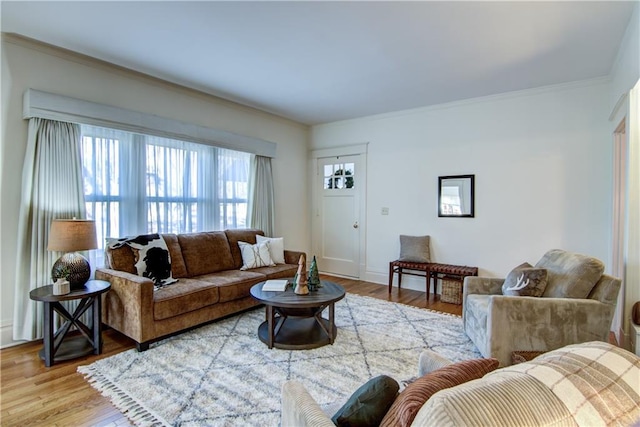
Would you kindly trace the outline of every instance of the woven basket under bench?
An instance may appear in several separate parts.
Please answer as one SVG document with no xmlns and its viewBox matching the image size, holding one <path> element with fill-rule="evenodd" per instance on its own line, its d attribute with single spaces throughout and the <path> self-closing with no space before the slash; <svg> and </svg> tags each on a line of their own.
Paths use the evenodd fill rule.
<svg viewBox="0 0 640 427">
<path fill-rule="evenodd" d="M 462 295 L 463 281 L 457 277 L 453 276 L 445 276 L 441 278 L 442 287 L 441 285 L 441 301 L 447 303 L 458 304 L 458 305 L 462 304 Z"/>
<path fill-rule="evenodd" d="M 436 285 L 435 282 L 437 279 L 441 279 L 442 286 L 441 293 L 441 301 L 447 303 L 462 305 L 463 281 L 466 276 L 478 276 L 478 267 L 473 267 L 433 263 L 429 265 L 429 275 L 434 281 L 434 290 Z"/>
</svg>

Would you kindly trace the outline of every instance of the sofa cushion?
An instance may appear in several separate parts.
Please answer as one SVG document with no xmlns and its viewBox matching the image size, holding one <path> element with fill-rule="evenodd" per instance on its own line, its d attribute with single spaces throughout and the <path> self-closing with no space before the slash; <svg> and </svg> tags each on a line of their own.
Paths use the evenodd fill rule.
<svg viewBox="0 0 640 427">
<path fill-rule="evenodd" d="M 548 283 L 543 296 L 545 297 L 568 298 L 574 298 L 583 299 L 587 297 L 604 272 L 604 264 L 598 259 L 584 255 L 573 253 L 558 249 L 554 249 L 547 252 L 534 267 L 547 269 L 548 275 Z"/>
<path fill-rule="evenodd" d="M 218 288 L 219 292 L 219 302 L 222 303 L 250 296 L 250 290 L 252 286 L 262 281 L 267 280 L 265 276 L 259 273 L 252 271 L 227 270 L 213 274 L 203 275 L 197 278 L 201 281 L 210 283 Z"/>
<path fill-rule="evenodd" d="M 238 244 L 239 245 L 243 260 L 243 264 L 240 270 L 247 270 L 260 267 L 275 266 L 275 264 L 271 257 L 269 246 L 270 242 L 264 242 L 253 244 L 245 242 L 239 241 Z"/>
<path fill-rule="evenodd" d="M 154 300 L 153 315 L 155 320 L 161 320 L 177 316 L 217 303 L 219 300 L 219 288 L 211 283 L 197 279 L 181 278 L 178 282 L 170 286 L 162 288 L 154 293 Z"/>
<path fill-rule="evenodd" d="M 459 385 L 475 379 L 481 378 L 486 374 L 498 368 L 499 363 L 497 359 L 476 359 L 463 361 L 446 366 L 423 376 L 407 386 L 394 402 L 379 426 L 388 427 L 407 427 L 411 425 L 419 410 L 432 395 L 441 390 Z"/>
<path fill-rule="evenodd" d="M 229 244 L 225 232 L 221 231 L 216 231 L 212 232 L 204 232 L 178 235 L 178 238 L 189 277 L 193 277 L 225 270 L 234 269 L 234 263 Z"/>
<path fill-rule="evenodd" d="M 548 388 L 530 376 L 504 372 L 498 369 L 479 379 L 473 380 L 459 386 L 448 388 L 435 393 L 419 410 L 414 420 L 414 425 L 425 426 L 452 427 L 461 426 L 577 426 L 566 407 L 558 400 Z"/>
<path fill-rule="evenodd" d="M 502 291 L 503 295 L 516 296 L 529 296 L 538 297 L 542 296 L 547 285 L 547 270 L 543 268 L 534 268 L 528 263 L 523 263 L 512 270 L 506 277 L 502 287 Z"/>
<path fill-rule="evenodd" d="M 275 266 L 269 267 L 264 267 L 253 269 L 250 271 L 257 273 L 265 275 L 267 279 L 274 279 L 293 278 L 297 272 L 298 264 L 280 264 Z"/>
<path fill-rule="evenodd" d="M 256 235 L 264 235 L 263 231 L 256 229 L 233 229 L 225 231 L 231 250 L 231 254 L 233 259 L 233 269 L 239 269 L 243 265 L 241 253 L 239 247 L 238 242 L 241 241 L 253 244 L 257 243 L 256 239 Z"/>
<path fill-rule="evenodd" d="M 163 239 L 164 239 L 170 254 L 171 260 L 171 264 L 172 276 L 175 278 L 181 278 L 188 277 L 188 274 L 177 235 L 175 234 L 162 234 Z"/>
<path fill-rule="evenodd" d="M 356 390 L 342 407 L 333 415 L 332 420 L 338 427 L 366 427 L 378 425 L 397 396 L 399 388 L 397 381 L 390 377 L 385 375 L 380 375 L 371 379 Z"/>
<path fill-rule="evenodd" d="M 505 373 L 523 373 L 546 385 L 565 406 L 569 411 L 578 425 L 636 425 L 640 417 L 640 358 L 630 352 L 609 343 L 595 341 L 586 343 L 569 345 L 542 355 L 530 362 L 505 368 L 501 371 Z"/>
</svg>

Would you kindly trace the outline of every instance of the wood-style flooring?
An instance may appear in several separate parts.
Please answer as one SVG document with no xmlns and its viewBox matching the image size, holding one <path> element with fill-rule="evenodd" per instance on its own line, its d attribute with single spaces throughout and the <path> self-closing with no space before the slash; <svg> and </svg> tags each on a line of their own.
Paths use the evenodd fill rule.
<svg viewBox="0 0 640 427">
<path fill-rule="evenodd" d="M 89 385 L 77 371 L 77 366 L 89 364 L 96 360 L 110 356 L 135 347 L 134 342 L 128 338 L 113 330 L 105 330 L 103 334 L 103 353 L 58 363 L 47 369 L 38 354 L 42 347 L 42 341 L 37 341 L 0 350 L 1 369 L 0 426 L 129 426 L 129 422 L 109 401 Z M 439 302 L 439 295 L 431 294 L 428 302 L 424 292 L 394 288 L 390 297 L 386 286 L 367 282 L 326 276 L 322 278 L 341 284 L 348 292 L 454 314 L 461 314 L 461 306 Z"/>
</svg>

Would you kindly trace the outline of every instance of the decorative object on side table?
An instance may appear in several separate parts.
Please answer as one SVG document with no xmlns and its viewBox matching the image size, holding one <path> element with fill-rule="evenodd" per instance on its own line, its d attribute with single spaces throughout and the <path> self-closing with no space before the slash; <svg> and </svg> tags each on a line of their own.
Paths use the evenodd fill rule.
<svg viewBox="0 0 640 427">
<path fill-rule="evenodd" d="M 81 289 L 90 278 L 91 270 L 88 260 L 76 251 L 83 251 L 98 248 L 96 234 L 95 222 L 90 220 L 80 220 L 75 219 L 54 219 L 51 224 L 47 250 L 65 252 L 54 264 L 52 270 L 52 279 L 55 283 L 59 277 L 68 280 L 72 290 Z"/>
<path fill-rule="evenodd" d="M 317 291 L 321 284 L 318 271 L 316 258 L 314 254 L 312 261 L 309 274 L 308 282 L 308 286 L 310 291 Z"/>
<path fill-rule="evenodd" d="M 306 258 L 304 254 L 299 257 L 298 269 L 296 274 L 297 280 L 294 292 L 299 295 L 306 295 L 309 293 L 309 289 L 307 285 L 306 262 Z"/>
<path fill-rule="evenodd" d="M 70 293 L 70 285 L 69 281 L 63 278 L 58 278 L 54 284 L 53 285 L 53 295 L 65 295 L 69 293 Z"/>
</svg>

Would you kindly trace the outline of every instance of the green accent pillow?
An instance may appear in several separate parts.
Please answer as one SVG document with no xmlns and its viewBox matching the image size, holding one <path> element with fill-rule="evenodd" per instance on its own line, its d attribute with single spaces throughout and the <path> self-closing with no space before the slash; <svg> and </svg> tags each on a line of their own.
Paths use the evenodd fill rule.
<svg viewBox="0 0 640 427">
<path fill-rule="evenodd" d="M 399 385 L 394 379 L 385 375 L 381 375 L 371 379 L 356 390 L 348 400 L 332 418 L 333 423 L 341 427 L 366 427 L 379 425 L 388 410 L 398 395 Z"/>
</svg>

